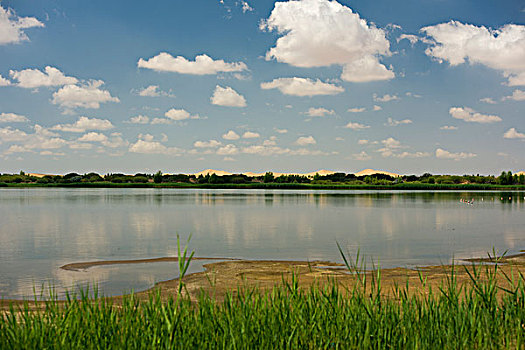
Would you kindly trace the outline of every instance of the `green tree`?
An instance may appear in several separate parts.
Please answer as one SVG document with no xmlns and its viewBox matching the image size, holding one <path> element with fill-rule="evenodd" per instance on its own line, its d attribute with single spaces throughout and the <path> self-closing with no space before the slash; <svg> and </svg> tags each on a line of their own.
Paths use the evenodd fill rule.
<svg viewBox="0 0 525 350">
<path fill-rule="evenodd" d="M 274 174 L 271 172 L 266 172 L 263 179 L 263 182 L 266 183 L 274 182 Z"/>
<path fill-rule="evenodd" d="M 162 172 L 160 170 L 156 173 L 155 173 L 153 177 L 154 183 L 161 183 L 162 181 Z"/>
</svg>

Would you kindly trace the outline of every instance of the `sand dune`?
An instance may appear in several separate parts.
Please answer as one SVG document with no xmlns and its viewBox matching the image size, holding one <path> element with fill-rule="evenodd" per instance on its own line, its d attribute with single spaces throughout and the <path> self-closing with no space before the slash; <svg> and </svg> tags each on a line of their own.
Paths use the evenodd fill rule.
<svg viewBox="0 0 525 350">
<path fill-rule="evenodd" d="M 392 177 L 398 177 L 402 176 L 398 174 L 385 171 L 369 169 L 365 169 L 357 173 L 355 173 L 355 176 L 367 176 L 375 174 L 383 174 L 388 175 Z"/>
</svg>

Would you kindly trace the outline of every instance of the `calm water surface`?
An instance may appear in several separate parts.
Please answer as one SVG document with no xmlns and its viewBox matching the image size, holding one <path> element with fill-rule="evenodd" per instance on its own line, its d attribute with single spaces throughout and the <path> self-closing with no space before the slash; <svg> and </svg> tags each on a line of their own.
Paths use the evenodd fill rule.
<svg viewBox="0 0 525 350">
<path fill-rule="evenodd" d="M 255 259 L 313 260 L 317 259 L 340 261 L 336 240 L 353 255 L 358 250 L 387 267 L 448 263 L 453 258 L 483 256 L 494 247 L 499 251 L 518 252 L 525 247 L 525 192 L 432 192 L 220 190 L 149 189 L 0 189 L 0 298 L 18 298 L 39 293 L 44 285 L 54 285 L 59 294 L 66 288 L 95 283 L 104 294 L 113 295 L 148 288 L 158 281 L 177 277 L 176 263 L 162 263 L 97 267 L 78 272 L 60 270 L 61 265 L 83 261 L 151 258 L 176 255 L 176 235 L 180 234 L 184 242 L 192 234 L 190 247 L 201 257 L 229 257 Z M 194 262 L 191 271 L 201 270 L 203 263 Z M 475 200 L 471 206 L 460 199 Z"/>
</svg>

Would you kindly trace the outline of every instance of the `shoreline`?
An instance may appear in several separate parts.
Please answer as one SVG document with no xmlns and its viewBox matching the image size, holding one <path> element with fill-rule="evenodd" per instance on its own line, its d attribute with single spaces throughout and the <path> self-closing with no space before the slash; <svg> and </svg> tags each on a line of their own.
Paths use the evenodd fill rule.
<svg viewBox="0 0 525 350">
<path fill-rule="evenodd" d="M 400 191 L 405 190 L 428 191 L 454 190 L 463 191 L 467 190 L 484 191 L 525 191 L 525 185 L 498 185 L 476 184 L 412 184 L 408 183 L 385 185 L 367 185 L 323 184 L 291 183 L 263 183 L 241 184 L 199 184 L 177 183 L 164 183 L 160 184 L 150 183 L 119 183 L 95 182 L 93 183 L 55 183 L 51 184 L 29 183 L 0 183 L 0 189 L 27 188 L 166 188 L 189 189 L 265 189 L 288 190 L 389 190 Z"/>
<path fill-rule="evenodd" d="M 191 260 L 223 260 L 203 265 L 204 270 L 184 276 L 185 291 L 192 301 L 197 302 L 200 294 L 204 292 L 220 302 L 229 293 L 236 295 L 239 288 L 257 288 L 260 292 L 268 291 L 278 284 L 295 279 L 300 287 L 306 289 L 316 285 L 323 286 L 335 282 L 341 290 L 346 290 L 357 283 L 357 272 L 348 270 L 344 264 L 326 261 L 251 260 L 232 258 L 199 257 Z M 379 269 L 385 297 L 391 297 L 395 286 L 408 286 L 408 293 L 421 294 L 428 294 L 430 287 L 436 291 L 446 281 L 452 271 L 459 285 L 471 283 L 470 274 L 474 266 L 493 266 L 494 259 L 484 258 L 461 259 L 470 264 L 434 265 L 411 268 L 401 267 Z M 63 265 L 61 269 L 72 271 L 107 265 L 170 262 L 178 262 L 178 257 L 162 257 L 160 258 L 82 262 Z M 159 293 L 164 301 L 177 295 L 179 278 L 173 278 L 168 280 L 155 283 L 151 288 L 132 294 L 140 300 L 146 300 L 154 293 Z M 525 252 L 498 258 L 498 268 L 502 274 L 508 276 L 525 273 Z M 44 299 L 35 303 L 35 299 L 1 299 L 0 310 L 8 310 L 11 305 L 27 305 L 35 309 L 45 303 Z M 357 270 L 361 276 L 372 280 L 379 270 Z M 117 296 L 103 297 L 118 304 L 131 294 L 125 294 Z M 505 285 L 505 279 L 500 275 L 498 283 Z M 59 303 L 65 302 L 59 299 Z"/>
</svg>

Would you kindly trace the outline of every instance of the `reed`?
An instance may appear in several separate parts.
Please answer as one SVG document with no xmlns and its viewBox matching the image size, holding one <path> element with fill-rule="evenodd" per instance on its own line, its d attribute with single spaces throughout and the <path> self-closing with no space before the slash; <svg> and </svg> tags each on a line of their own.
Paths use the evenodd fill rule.
<svg viewBox="0 0 525 350">
<path fill-rule="evenodd" d="M 63 303 L 54 298 L 46 301 L 38 301 L 40 307 L 35 311 L 27 306 L 13 306 L 0 317 L 0 349 L 41 348 L 163 348 L 167 349 L 212 348 L 267 348 L 402 349 L 462 349 L 523 348 L 525 332 L 525 284 L 522 274 L 506 276 L 509 288 L 498 287 L 496 279 L 500 272 L 497 259 L 489 265 L 467 267 L 472 284 L 468 287 L 458 285 L 455 277 L 457 266 L 453 267 L 440 287 L 427 293 L 408 293 L 408 286 L 396 286 L 390 298 L 382 293 L 380 269 L 376 269 L 373 274 L 363 272 L 363 260 L 358 256 L 353 262 L 343 254 L 344 260 L 350 272 L 356 274 L 356 283 L 343 289 L 333 280 L 300 289 L 295 275 L 290 281 L 284 280 L 271 290 L 262 291 L 255 288 L 240 287 L 221 301 L 202 293 L 197 301 L 191 301 L 187 295 L 181 293 L 162 299 L 160 292 L 150 294 L 149 299 L 140 301 L 134 294 L 124 297 L 120 303 L 94 295 L 91 299 L 87 290 L 77 296 L 68 296 Z M 422 273 L 420 277 L 421 288 L 427 288 L 425 279 Z"/>
</svg>

